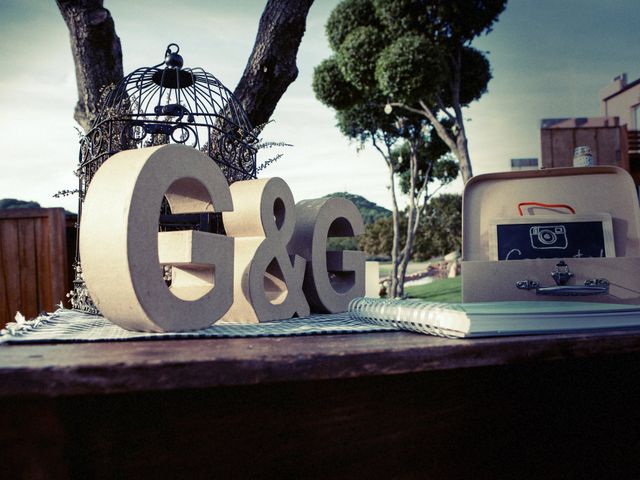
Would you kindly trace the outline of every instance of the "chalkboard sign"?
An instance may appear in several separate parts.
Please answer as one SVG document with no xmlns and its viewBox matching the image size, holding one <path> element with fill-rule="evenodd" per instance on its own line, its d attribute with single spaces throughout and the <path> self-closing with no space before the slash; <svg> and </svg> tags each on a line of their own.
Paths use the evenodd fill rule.
<svg viewBox="0 0 640 480">
<path fill-rule="evenodd" d="M 491 251 L 493 260 L 508 260 L 550 258 L 615 257 L 615 251 L 611 216 L 607 214 L 595 214 L 593 215 L 566 215 L 549 217 L 531 216 L 506 219 L 497 219 L 491 223 Z"/>
</svg>

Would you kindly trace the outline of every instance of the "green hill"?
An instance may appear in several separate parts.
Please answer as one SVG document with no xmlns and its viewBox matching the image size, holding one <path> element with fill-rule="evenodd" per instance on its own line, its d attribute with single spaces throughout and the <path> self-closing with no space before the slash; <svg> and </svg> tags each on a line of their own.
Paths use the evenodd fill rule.
<svg viewBox="0 0 640 480">
<path fill-rule="evenodd" d="M 391 216 L 392 212 L 385 208 L 374 203 L 359 195 L 352 194 L 345 192 L 335 192 L 324 197 L 324 198 L 335 197 L 345 198 L 353 202 L 360 212 L 364 221 L 365 225 L 371 224 L 380 218 Z"/>
<path fill-rule="evenodd" d="M 0 200 L 0 209 L 7 209 L 30 208 L 39 208 L 41 207 L 39 203 L 34 201 L 28 201 L 20 200 L 12 198 L 4 198 Z"/>
</svg>

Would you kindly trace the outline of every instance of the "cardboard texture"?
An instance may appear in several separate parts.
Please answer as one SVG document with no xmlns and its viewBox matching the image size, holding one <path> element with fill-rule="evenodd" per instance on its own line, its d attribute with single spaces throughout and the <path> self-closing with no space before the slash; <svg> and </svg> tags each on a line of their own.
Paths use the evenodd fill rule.
<svg viewBox="0 0 640 480">
<path fill-rule="evenodd" d="M 321 198 L 323 199 L 304 200 L 296 204 L 297 223 L 294 235 L 289 245 L 290 252 L 304 257 L 308 262 L 304 280 L 304 292 L 313 310 L 320 313 L 333 313 L 346 311 L 351 298 L 365 295 L 365 254 L 359 251 L 327 251 L 327 241 L 329 237 L 351 237 L 364 233 L 363 219 L 354 204 L 344 198 Z"/>
<path fill-rule="evenodd" d="M 233 239 L 220 235 L 191 231 L 158 233 L 158 215 L 163 196 L 167 197 L 173 213 L 193 213 L 231 210 L 233 206 L 227 181 L 217 165 L 199 150 L 179 145 L 167 145 L 158 147 L 124 151 L 114 155 L 97 171 L 88 189 L 83 207 L 80 235 L 80 249 L 84 278 L 92 298 L 102 313 L 113 322 L 126 329 L 160 332 L 199 329 L 207 327 L 224 314 L 232 303 L 233 285 Z M 172 287 L 167 288 L 160 265 L 173 265 Z"/>
<path fill-rule="evenodd" d="M 378 298 L 380 297 L 380 287 L 381 289 L 379 278 L 379 262 L 373 261 L 365 261 L 365 297 Z"/>
<path fill-rule="evenodd" d="M 574 300 L 611 303 L 640 303 L 640 212 L 637 194 L 632 178 L 626 171 L 616 167 L 565 168 L 480 175 L 473 178 L 466 184 L 463 199 L 463 238 L 462 285 L 464 302 L 515 300 Z M 570 206 L 578 215 L 611 214 L 616 257 L 608 258 L 557 258 L 492 261 L 490 226 L 493 219 L 518 216 L 518 203 L 533 202 Z M 609 283 L 609 293 L 585 296 L 557 296 L 537 295 L 535 290 L 518 289 L 515 283 L 524 280 L 537 281 L 543 286 L 555 286 L 551 274 L 560 260 L 564 260 L 573 274 L 567 285 L 582 285 L 587 279 L 606 279 Z M 552 209 L 538 209 L 537 213 L 547 218 L 552 215 L 562 218 L 566 209 L 559 209 L 555 215 Z M 536 215 L 531 215 L 533 223 Z"/>
<path fill-rule="evenodd" d="M 291 318 L 295 315 L 302 316 L 310 315 L 309 305 L 303 293 L 302 288 L 306 261 L 300 256 L 289 257 L 286 247 L 294 232 L 296 221 L 296 212 L 293 196 L 287 184 L 281 178 L 267 178 L 233 183 L 230 187 L 234 205 L 234 211 L 222 213 L 226 233 L 235 240 L 234 274 L 236 278 L 233 304 L 220 322 L 247 323 Z"/>
<path fill-rule="evenodd" d="M 236 182 L 230 187 L 218 166 L 198 150 L 180 144 L 124 151 L 112 156 L 95 174 L 85 197 L 80 234 L 80 249 L 84 278 L 92 298 L 106 318 L 126 329 L 159 332 L 203 329 L 216 322 L 253 323 L 310 315 L 310 302 L 317 312 L 345 312 L 350 300 L 365 293 L 365 256 L 361 251 L 327 252 L 327 239 L 331 236 L 356 236 L 364 231 L 363 221 L 355 205 L 344 199 L 319 199 L 295 203 L 288 185 L 281 178 L 274 178 Z M 175 213 L 222 212 L 226 236 L 197 231 L 158 232 L 159 210 L 164 195 Z M 171 281 L 164 281 L 163 266 L 171 266 Z"/>
</svg>

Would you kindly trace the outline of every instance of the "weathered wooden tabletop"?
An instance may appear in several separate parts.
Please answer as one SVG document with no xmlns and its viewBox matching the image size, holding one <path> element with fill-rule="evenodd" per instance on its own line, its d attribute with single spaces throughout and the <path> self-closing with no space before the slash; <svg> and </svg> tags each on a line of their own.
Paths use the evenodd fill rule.
<svg viewBox="0 0 640 480">
<path fill-rule="evenodd" d="M 11 479 L 214 478 L 366 478 L 527 479 L 640 478 L 640 331 L 611 331 L 605 333 L 456 340 L 403 332 L 270 338 L 180 340 L 0 346 L 0 459 L 3 474 Z"/>
<path fill-rule="evenodd" d="M 135 392 L 259 384 L 276 382 L 350 378 L 377 375 L 389 375 L 477 367 L 528 364 L 558 360 L 612 356 L 630 353 L 640 353 L 640 331 L 608 331 L 597 333 L 502 337 L 483 339 L 448 339 L 406 332 L 294 337 L 232 339 L 206 339 L 51 344 L 20 344 L 0 346 L 0 397 L 19 395 L 52 396 Z"/>
</svg>

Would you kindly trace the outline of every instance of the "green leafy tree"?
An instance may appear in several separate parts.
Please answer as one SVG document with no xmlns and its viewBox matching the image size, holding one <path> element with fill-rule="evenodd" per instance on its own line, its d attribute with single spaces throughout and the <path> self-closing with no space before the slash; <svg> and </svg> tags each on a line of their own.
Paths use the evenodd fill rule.
<svg viewBox="0 0 640 480">
<path fill-rule="evenodd" d="M 491 75 L 488 62 L 483 54 L 470 46 L 471 41 L 479 35 L 488 32 L 505 5 L 506 0 L 344 0 L 330 14 L 326 29 L 333 54 L 315 69 L 313 85 L 317 98 L 336 110 L 339 130 L 360 144 L 371 143 L 383 157 L 388 167 L 392 203 L 393 244 L 391 251 L 394 266 L 390 295 L 402 296 L 404 274 L 412 252 L 414 238 L 429 197 L 433 194 L 427 187 L 437 178 L 442 184 L 452 180 L 461 169 L 465 182 L 472 174 L 461 108 L 484 94 Z M 406 226 L 402 226 L 395 181 L 400 178 L 399 186 L 408 196 Z M 436 150 L 448 147 L 461 165 Z"/>
<path fill-rule="evenodd" d="M 458 194 L 441 194 L 430 199 L 421 218 L 414 242 L 412 260 L 423 261 L 442 256 L 453 251 L 460 251 L 461 245 L 462 215 L 461 217 L 462 197 Z M 393 236 L 393 227 L 391 217 L 386 217 L 366 226 L 365 232 L 359 239 L 359 247 L 370 256 L 390 257 L 392 248 Z M 400 217 L 401 231 L 401 241 L 405 240 L 407 217 L 403 211 Z"/>
<path fill-rule="evenodd" d="M 365 225 L 371 224 L 380 218 L 391 217 L 391 211 L 359 195 L 353 194 L 346 192 L 336 192 L 327 195 L 323 198 L 331 198 L 333 197 L 344 198 L 352 202 L 356 207 L 361 215 Z"/>
<path fill-rule="evenodd" d="M 395 106 L 428 119 L 441 139 L 446 143 L 459 162 L 463 180 L 468 181 L 473 175 L 462 108 L 483 95 L 491 78 L 490 65 L 484 53 L 472 47 L 471 42 L 479 36 L 489 32 L 506 5 L 506 0 L 372 0 L 382 29 L 395 40 L 384 49 L 376 59 L 375 75 L 380 89 L 390 97 L 389 107 Z M 442 120 L 447 120 L 452 123 L 452 128 L 448 128 Z"/>
<path fill-rule="evenodd" d="M 370 257 L 381 257 L 390 258 L 393 246 L 393 219 L 389 217 L 379 219 L 373 223 L 365 226 L 365 233 L 358 238 L 358 247 Z M 401 227 L 406 227 L 406 223 L 404 215 L 400 215 L 400 221 Z M 404 237 L 405 228 L 401 228 L 399 233 Z M 405 239 L 401 237 L 401 242 Z"/>
<path fill-rule="evenodd" d="M 398 265 L 396 274 L 400 280 L 395 288 L 392 280 L 390 293 L 396 296 L 403 296 L 404 279 L 409 262 L 413 256 L 414 245 L 420 225 L 422 216 L 426 208 L 429 198 L 442 187 L 457 177 L 458 173 L 458 164 L 448 154 L 447 149 L 437 135 L 431 135 L 431 131 L 423 125 L 420 129 L 409 134 L 407 138 L 398 146 L 392 149 L 391 153 L 400 175 L 400 186 L 402 190 L 408 196 L 408 204 L 404 212 L 404 218 L 406 226 L 399 228 L 405 232 L 398 242 L 394 242 L 392 257 L 394 264 Z M 429 189 L 430 184 L 437 181 L 439 185 L 434 189 Z M 410 124 L 409 129 L 416 128 Z"/>
<path fill-rule="evenodd" d="M 391 211 L 374 203 L 359 195 L 352 194 L 347 192 L 336 192 L 325 196 L 324 198 L 328 198 L 335 197 L 348 199 L 355 205 L 361 215 L 366 228 L 369 225 L 375 223 L 378 219 L 391 217 Z M 334 250 L 338 251 L 347 250 L 357 250 L 359 246 L 359 238 L 349 237 L 331 237 L 328 241 L 328 246 L 329 250 Z"/>
<path fill-rule="evenodd" d="M 419 224 L 420 216 L 432 192 L 428 188 L 436 179 L 441 184 L 451 181 L 458 173 L 457 163 L 444 154 L 444 147 L 450 147 L 440 134 L 439 129 L 452 136 L 455 121 L 443 119 L 437 126 L 418 109 L 399 108 L 394 116 L 384 111 L 390 95 L 402 86 L 410 91 L 443 91 L 446 78 L 445 57 L 440 44 L 433 41 L 432 35 L 421 32 L 413 26 L 409 30 L 389 22 L 389 14 L 402 13 L 398 18 L 409 25 L 422 25 L 421 21 L 413 19 L 411 15 L 420 16 L 423 10 L 431 12 L 433 2 L 421 2 L 417 10 L 413 4 L 402 5 L 410 7 L 393 12 L 393 5 L 375 0 L 345 0 L 338 5 L 331 14 L 326 26 L 327 36 L 334 53 L 318 65 L 314 73 L 313 87 L 318 99 L 336 110 L 337 127 L 348 137 L 357 141 L 360 146 L 370 142 L 387 164 L 392 205 L 393 244 L 391 250 L 393 268 L 390 295 L 399 296 L 403 295 L 404 274 L 412 254 L 413 240 Z M 402 226 L 396 186 L 398 178 L 402 189 L 407 195 L 406 226 Z M 412 63 L 402 60 L 410 51 Z M 414 69 L 419 63 L 421 70 Z"/>
<path fill-rule="evenodd" d="M 419 225 L 419 233 L 416 237 L 414 248 L 414 260 L 426 260 L 434 257 L 446 255 L 447 253 L 461 250 L 462 222 L 462 197 L 458 194 L 442 194 L 431 198 L 427 205 L 426 210 Z"/>
</svg>

